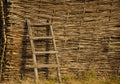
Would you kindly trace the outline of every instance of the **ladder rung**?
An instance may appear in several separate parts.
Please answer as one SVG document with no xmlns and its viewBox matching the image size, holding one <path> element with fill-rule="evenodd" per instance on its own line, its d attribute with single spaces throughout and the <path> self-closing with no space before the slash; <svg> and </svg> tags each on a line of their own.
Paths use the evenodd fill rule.
<svg viewBox="0 0 120 84">
<path fill-rule="evenodd" d="M 31 27 L 43 27 L 51 25 L 51 23 L 47 23 L 43 24 L 31 24 Z"/>
<path fill-rule="evenodd" d="M 53 37 L 51 36 L 47 37 L 49 36 L 45 37 L 32 37 L 33 40 L 37 40 L 44 39 L 53 39 Z"/>
<path fill-rule="evenodd" d="M 33 54 L 54 54 L 58 52 L 56 51 L 40 51 L 42 52 L 37 51 Z"/>
<path fill-rule="evenodd" d="M 61 65 L 55 64 L 41 64 L 37 65 L 29 65 L 25 67 L 32 68 L 50 68 L 55 67 L 59 67 Z"/>
</svg>

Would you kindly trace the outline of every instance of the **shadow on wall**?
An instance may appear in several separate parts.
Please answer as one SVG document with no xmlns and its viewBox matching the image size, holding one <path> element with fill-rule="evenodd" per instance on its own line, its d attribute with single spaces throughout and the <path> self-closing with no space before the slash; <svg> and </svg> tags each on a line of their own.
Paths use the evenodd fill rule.
<svg viewBox="0 0 120 84">
<path fill-rule="evenodd" d="M 24 24 L 24 30 L 23 35 L 24 35 L 22 39 L 23 39 L 22 42 L 22 55 L 21 68 L 20 72 L 21 74 L 21 78 L 22 80 L 25 74 L 25 67 L 27 56 L 27 44 L 28 40 L 27 37 L 28 33 L 28 29 L 27 20 Z"/>
</svg>

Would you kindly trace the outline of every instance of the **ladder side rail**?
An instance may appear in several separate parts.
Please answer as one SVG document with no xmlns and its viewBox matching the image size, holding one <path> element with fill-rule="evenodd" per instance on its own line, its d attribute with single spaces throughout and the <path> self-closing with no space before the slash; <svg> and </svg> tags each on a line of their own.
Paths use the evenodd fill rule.
<svg viewBox="0 0 120 84">
<path fill-rule="evenodd" d="M 30 40 L 31 46 L 33 57 L 34 67 L 35 79 L 38 80 L 38 68 L 34 66 L 37 66 L 37 62 L 35 52 L 34 41 L 32 39 L 33 35 L 32 34 L 32 30 L 30 26 L 28 25 L 29 36 Z"/>
<path fill-rule="evenodd" d="M 57 51 L 56 45 L 55 38 L 53 31 L 52 25 L 50 25 L 50 28 L 51 34 L 53 38 L 53 40 L 52 38 L 53 42 L 54 50 Z M 58 74 L 60 84 L 62 81 L 60 71 L 60 66 L 57 67 L 58 73 L 57 71 Z M 56 52 L 55 56 L 56 54 L 56 62 L 59 66 L 60 65 L 59 60 Z"/>
</svg>

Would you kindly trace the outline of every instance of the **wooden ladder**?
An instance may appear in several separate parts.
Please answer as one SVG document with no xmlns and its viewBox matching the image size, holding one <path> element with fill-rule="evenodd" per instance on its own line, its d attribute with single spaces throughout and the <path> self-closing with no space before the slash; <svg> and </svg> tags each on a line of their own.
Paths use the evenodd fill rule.
<svg viewBox="0 0 120 84">
<path fill-rule="evenodd" d="M 28 25 L 28 29 L 30 41 L 32 51 L 33 61 L 34 65 L 30 67 L 33 68 L 34 68 L 35 80 L 37 81 L 39 79 L 38 70 L 40 68 L 56 68 L 57 72 L 57 75 L 59 83 L 61 83 L 61 79 L 60 68 L 59 59 L 57 55 L 57 52 L 55 39 L 53 31 L 52 24 L 48 23 L 44 24 L 31 24 L 29 20 Z M 35 45 L 34 41 L 36 40 L 51 40 L 52 41 L 54 50 L 50 51 L 52 50 L 46 51 L 36 51 Z M 48 64 L 50 63 L 46 64 L 37 64 L 37 61 L 36 56 L 40 54 L 56 54 L 54 55 L 55 57 L 55 64 Z M 49 31 L 51 35 L 47 36 L 43 36 L 45 37 L 41 36 L 36 36 L 38 37 L 33 36 L 33 29 L 32 31 L 33 28 L 31 27 L 44 28 L 42 27 L 47 28 L 49 28 Z"/>
</svg>

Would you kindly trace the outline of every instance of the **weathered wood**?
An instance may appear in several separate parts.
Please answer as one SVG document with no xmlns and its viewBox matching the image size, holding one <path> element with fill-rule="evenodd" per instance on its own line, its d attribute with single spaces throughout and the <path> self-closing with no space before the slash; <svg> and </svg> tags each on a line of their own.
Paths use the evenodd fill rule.
<svg viewBox="0 0 120 84">
<path fill-rule="evenodd" d="M 49 37 L 51 36 L 47 37 L 33 37 L 30 39 L 36 40 L 47 39 L 52 39 L 54 37 Z"/>
<path fill-rule="evenodd" d="M 57 50 L 56 46 L 55 37 L 54 35 L 52 26 L 50 25 L 51 34 L 53 38 L 53 42 L 54 50 L 56 51 Z M 60 67 L 61 66 L 57 67 L 57 74 L 59 78 L 59 82 L 61 83 L 62 81 L 61 76 Z M 56 62 L 59 66 L 60 65 L 59 60 L 57 53 L 56 54 L 55 58 L 56 56 Z"/>
<path fill-rule="evenodd" d="M 33 61 L 34 65 L 37 65 L 37 61 L 35 53 L 35 50 L 34 41 L 31 39 L 30 40 L 32 52 L 33 57 Z M 29 36 L 30 38 L 33 37 L 31 26 L 29 26 L 30 23 L 28 23 L 28 28 Z M 38 68 L 36 67 L 34 67 L 35 79 L 38 80 Z"/>
<path fill-rule="evenodd" d="M 38 27 L 42 27 L 41 28 L 45 27 L 46 31 L 41 31 L 44 32 L 46 35 L 46 37 L 42 37 L 38 36 L 39 37 L 33 37 L 33 32 L 31 28 L 30 21 L 28 25 L 30 26 L 28 27 L 29 31 L 30 39 L 32 51 L 34 65 L 33 69 L 34 67 L 35 77 L 36 83 L 37 81 L 39 76 L 38 75 L 38 69 L 42 67 L 57 67 L 58 70 L 57 70 L 59 82 L 61 83 L 62 81 L 61 80 L 60 69 L 59 65 L 60 66 L 58 58 L 56 52 L 57 52 L 56 49 L 57 51 L 56 47 L 55 38 L 53 32 L 53 30 L 51 24 L 50 24 L 36 25 L 38 26 L 34 25 L 34 27 L 40 28 Z M 37 40 L 41 40 L 42 39 L 46 39 L 53 40 L 53 47 L 55 51 L 47 50 L 50 48 L 47 46 L 51 44 L 47 44 L 50 42 L 48 40 L 47 42 L 46 45 L 47 43 L 46 47 L 46 51 L 39 51 L 41 50 L 37 51 L 36 52 L 36 47 L 33 45 L 35 44 L 34 41 Z M 55 62 L 57 63 L 53 64 L 38 64 L 37 61 L 36 57 L 37 58 L 36 56 L 40 54 L 45 54 L 46 56 L 46 53 L 48 57 L 50 53 L 51 54 L 55 54 Z M 40 44 L 40 42 L 37 43 Z M 32 26 L 33 28 L 33 24 Z"/>
<path fill-rule="evenodd" d="M 2 30 L 1 28 L 2 34 L 0 33 L 2 36 L 3 34 L 3 40 L 2 39 L 0 43 L 1 44 L 2 42 L 3 41 L 3 44 L 1 45 L 0 46 L 1 46 L 0 49 L 0 53 L 1 53 L 0 56 L 0 80 L 2 80 L 3 76 L 3 72 L 4 66 L 3 67 L 4 63 L 4 62 L 6 51 L 7 41 L 6 28 L 6 22 L 5 17 L 6 17 L 4 9 L 4 1 L 2 0 L 0 2 L 0 13 L 1 11 L 0 15 L 1 19 L 0 22 L 2 23 L 0 23 Z M 2 27 L 3 27 L 3 28 L 2 29 Z M 2 38 L 2 37 L 1 36 L 1 38 Z M 3 46 L 2 47 L 2 45 L 3 45 Z M 2 51 L 3 52 L 1 52 L 1 51 Z"/>
<path fill-rule="evenodd" d="M 33 53 L 38 54 L 54 54 L 58 52 L 56 51 L 40 51 L 42 52 L 37 51 Z"/>
<path fill-rule="evenodd" d="M 51 23 L 47 23 L 41 24 L 33 24 L 32 22 L 31 27 L 45 27 L 51 25 Z"/>
<path fill-rule="evenodd" d="M 38 65 L 33 65 L 33 66 L 31 65 L 25 66 L 29 68 L 35 68 L 33 67 L 40 68 L 50 68 L 59 67 L 59 65 L 55 64 L 42 64 Z"/>
</svg>

